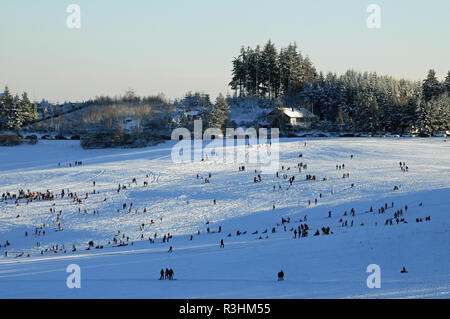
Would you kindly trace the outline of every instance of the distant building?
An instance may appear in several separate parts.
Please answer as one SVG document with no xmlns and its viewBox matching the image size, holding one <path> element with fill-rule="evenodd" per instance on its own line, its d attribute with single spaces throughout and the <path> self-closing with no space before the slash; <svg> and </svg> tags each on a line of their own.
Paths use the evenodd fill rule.
<svg viewBox="0 0 450 319">
<path fill-rule="evenodd" d="M 304 108 L 295 109 L 293 108 L 288 108 L 282 107 L 284 108 L 280 108 L 285 119 L 289 126 L 293 128 L 303 128 L 308 129 L 312 123 L 318 120 L 318 117 L 311 112 Z M 264 116 L 268 121 L 266 122 L 270 123 L 272 118 L 275 116 L 274 110 Z"/>
<path fill-rule="evenodd" d="M 200 112 L 195 110 L 194 111 L 190 111 L 185 113 L 187 119 L 191 121 L 194 120 L 196 120 L 201 119 L 200 114 Z"/>
</svg>

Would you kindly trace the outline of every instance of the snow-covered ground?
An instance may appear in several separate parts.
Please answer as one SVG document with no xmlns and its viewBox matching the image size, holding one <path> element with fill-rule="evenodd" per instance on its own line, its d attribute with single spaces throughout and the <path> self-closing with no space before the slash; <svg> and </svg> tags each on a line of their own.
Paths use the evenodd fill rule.
<svg viewBox="0 0 450 319">
<path fill-rule="evenodd" d="M 40 141 L 36 146 L 0 147 L 0 193 L 16 193 L 20 189 L 44 192 L 48 189 L 58 194 L 64 189 L 79 194 L 83 202 L 79 206 L 66 197 L 52 201 L 33 201 L 27 205 L 25 200 L 0 202 L 0 298 L 324 298 L 372 298 L 427 297 L 448 298 L 450 289 L 450 144 L 441 138 L 422 139 L 382 138 L 331 138 L 325 139 L 306 139 L 285 139 L 280 142 L 280 176 L 262 175 L 262 182 L 254 183 L 256 165 L 247 164 L 245 172 L 240 172 L 237 164 L 216 164 L 207 162 L 173 164 L 170 157 L 172 142 L 142 149 L 82 150 L 77 141 Z M 70 289 L 66 287 L 67 267 L 77 263 L 81 269 L 81 289 Z M 381 266 L 381 288 L 368 289 L 366 268 L 370 263 Z M 158 281 L 160 268 L 173 267 L 176 281 Z M 307 238 L 294 239 L 292 230 L 305 223 L 311 227 Z M 128 238 L 127 246 L 118 247 L 111 241 L 118 232 Z M 407 223 L 393 221 L 392 225 L 384 225 L 400 208 Z M 312 236 L 321 226 L 329 226 L 333 234 Z M 105 248 L 86 250 L 89 240 Z M 285 273 L 285 280 L 279 283 L 275 277 L 281 268 Z M 300 173 L 296 167 L 300 161 L 309 166 Z M 296 178 L 291 188 L 283 173 Z M 305 181 L 305 174 L 316 175 L 317 181 Z M 57 214 L 61 211 L 61 231 L 57 231 Z M 408 165 L 408 173 L 400 170 L 399 161 Z M 162 236 L 169 233 L 174 237 L 162 244 Z M 377 211 L 387 203 L 389 207 L 382 215 Z M 117 193 L 118 183 L 128 188 Z M 40 237 L 34 231 L 44 224 Z M 73 166 L 75 161 L 83 161 L 83 166 Z M 336 170 L 336 165 L 345 164 L 345 169 Z M 281 217 L 291 220 L 282 226 Z M 222 238 L 226 248 L 218 248 Z M 210 183 L 203 183 L 210 172 Z M 343 173 L 350 173 L 350 178 L 342 178 Z M 155 244 L 148 242 L 156 234 Z M 59 251 L 50 251 L 57 243 Z M 77 248 L 76 252 L 71 251 L 73 243 Z M 406 266 L 407 274 L 399 273 Z M 354 207 L 355 217 L 349 214 Z M 8 239 L 10 246 L 3 246 Z"/>
</svg>

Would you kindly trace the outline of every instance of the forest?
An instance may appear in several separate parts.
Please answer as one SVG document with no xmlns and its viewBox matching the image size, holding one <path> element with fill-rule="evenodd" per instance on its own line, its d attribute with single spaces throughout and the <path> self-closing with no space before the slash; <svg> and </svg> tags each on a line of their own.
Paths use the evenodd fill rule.
<svg viewBox="0 0 450 319">
<path fill-rule="evenodd" d="M 254 97 L 276 101 L 274 106 L 281 105 L 288 107 L 305 107 L 319 117 L 323 128 L 337 124 L 347 131 L 406 133 L 415 130 L 427 136 L 436 131 L 448 130 L 450 126 L 450 70 L 442 83 L 438 79 L 435 71 L 431 69 L 422 83 L 366 72 L 362 73 L 350 69 L 342 75 L 318 72 L 309 58 L 302 55 L 295 43 L 279 50 L 269 41 L 263 46 L 241 48 L 240 53 L 232 62 L 232 78 L 229 84 L 234 91 L 234 97 Z"/>
<path fill-rule="evenodd" d="M 225 96 L 221 94 L 212 102 L 207 92 L 190 92 L 172 103 L 161 94 L 144 97 L 137 96 L 131 88 L 121 97 L 100 96 L 84 102 L 55 104 L 44 101 L 31 103 L 26 92 L 13 95 L 7 86 L 0 98 L 0 131 L 30 130 L 70 132 L 75 129 L 77 134 L 92 133 L 92 128 L 102 131 L 123 131 L 123 122 L 132 117 L 138 131 L 143 127 L 168 130 L 178 126 L 192 126 L 192 120 L 186 112 L 196 110 L 203 121 L 205 130 L 208 126 L 221 128 L 237 125 L 230 115 L 230 109 L 244 109 L 253 103 L 268 111 L 282 107 L 308 109 L 320 119 L 312 128 L 327 131 L 366 132 L 386 132 L 398 134 L 418 133 L 422 136 L 429 136 L 436 132 L 450 130 L 450 70 L 441 82 L 432 68 L 422 82 L 399 79 L 373 72 L 362 72 L 350 70 L 340 75 L 318 71 L 309 57 L 302 54 L 295 43 L 279 49 L 269 40 L 265 45 L 252 48 L 243 46 L 231 62 L 231 80 L 228 84 L 233 93 Z M 256 117 L 252 125 L 260 125 Z"/>
</svg>

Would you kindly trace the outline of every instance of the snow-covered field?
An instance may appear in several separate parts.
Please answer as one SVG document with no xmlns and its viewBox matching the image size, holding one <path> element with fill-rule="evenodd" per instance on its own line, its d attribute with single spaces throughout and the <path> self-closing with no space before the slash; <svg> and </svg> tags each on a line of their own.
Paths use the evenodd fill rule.
<svg viewBox="0 0 450 319">
<path fill-rule="evenodd" d="M 67 196 L 50 201 L 0 201 L 0 298 L 368 298 L 448 298 L 450 289 L 450 143 L 441 139 L 330 138 L 326 139 L 305 139 L 285 139 L 280 142 L 280 176 L 262 175 L 262 182 L 254 184 L 255 166 L 247 164 L 244 173 L 238 170 L 239 164 L 217 164 L 206 162 L 173 164 L 170 155 L 172 142 L 145 149 L 82 150 L 76 141 L 40 141 L 37 146 L 0 147 L 0 193 L 17 193 L 19 189 L 60 194 L 64 188 Z M 81 269 L 81 289 L 68 289 L 66 267 L 77 263 Z M 378 264 L 381 269 L 381 288 L 369 289 L 366 284 L 368 264 Z M 175 280 L 158 280 L 160 268 L 173 267 Z M 310 229 L 307 237 L 295 238 L 292 230 L 306 223 Z M 118 247 L 112 240 L 119 231 L 127 246 Z M 68 190 L 79 195 L 83 202 L 77 205 L 67 195 Z M 331 228 L 332 234 L 313 236 L 323 225 Z M 407 223 L 395 221 L 394 214 L 400 208 Z M 86 250 L 89 240 L 105 248 Z M 285 280 L 279 283 L 275 277 L 281 268 L 285 273 Z M 296 177 L 292 187 L 282 174 Z M 305 181 L 305 174 L 316 175 L 317 181 Z M 297 167 L 300 161 L 309 166 L 300 173 Z M 174 237 L 164 244 L 162 237 L 169 232 Z M 399 161 L 408 165 L 408 173 L 400 170 Z M 60 223 L 63 230 L 58 231 L 57 216 L 61 210 Z M 378 209 L 386 204 L 388 208 L 381 215 Z M 36 228 L 45 224 L 40 234 L 36 236 Z M 83 161 L 83 166 L 73 166 L 75 161 Z M 224 240 L 225 248 L 219 248 L 220 239 Z M 406 267 L 408 273 L 400 274 L 401 267 Z M 118 184 L 128 188 L 117 192 Z M 203 183 L 211 172 L 210 183 Z M 385 225 L 386 220 L 392 218 L 392 225 Z M 350 178 L 342 178 L 343 173 L 350 173 Z M 291 221 L 282 225 L 282 217 Z M 346 167 L 340 170 L 335 167 L 342 164 Z M 154 243 L 148 241 L 157 233 Z M 73 244 L 78 251 L 71 252 Z M 349 214 L 354 207 L 355 216 Z M 58 244 L 58 251 L 51 251 Z"/>
</svg>

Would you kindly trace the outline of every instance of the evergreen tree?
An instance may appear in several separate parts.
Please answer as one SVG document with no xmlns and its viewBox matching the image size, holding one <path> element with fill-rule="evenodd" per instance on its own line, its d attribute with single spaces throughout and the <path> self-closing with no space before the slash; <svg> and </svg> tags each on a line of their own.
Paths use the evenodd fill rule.
<svg viewBox="0 0 450 319">
<path fill-rule="evenodd" d="M 38 115 L 37 106 L 35 103 L 31 103 L 26 92 L 24 92 L 20 98 L 17 94 L 13 96 L 9 90 L 6 86 L 4 92 L 0 100 L 0 129 L 15 130 L 22 128 L 26 124 L 30 123 L 38 119 Z"/>
<path fill-rule="evenodd" d="M 8 87 L 6 86 L 2 96 L 1 95 L 0 102 L 0 129 L 9 129 L 9 125 L 11 124 L 12 120 L 12 112 L 14 99 L 10 92 Z"/>
<path fill-rule="evenodd" d="M 273 99 L 278 97 L 279 91 L 279 65 L 278 54 L 274 44 L 269 40 L 267 44 L 265 45 L 263 50 L 261 60 L 262 70 L 261 74 L 263 87 L 263 92 L 264 96 L 267 92 L 269 100 Z"/>
<path fill-rule="evenodd" d="M 176 101 L 175 104 L 176 107 L 183 110 L 190 111 L 199 110 L 203 108 L 203 107 L 207 107 L 211 105 L 210 97 L 209 94 L 197 92 L 193 93 L 192 92 L 188 92 L 180 101 Z"/>
<path fill-rule="evenodd" d="M 441 85 L 437 79 L 435 71 L 431 69 L 428 74 L 426 79 L 424 80 L 422 85 L 423 95 L 424 101 L 427 102 L 436 97 L 440 95 L 442 91 Z"/>
<path fill-rule="evenodd" d="M 243 63 L 241 57 L 241 56 L 238 57 L 233 59 L 232 80 L 229 84 L 234 91 L 235 89 L 235 96 L 243 96 L 244 80 L 244 70 Z M 239 94 L 237 93 L 239 90 Z"/>
<path fill-rule="evenodd" d="M 22 127 L 23 123 L 23 120 L 22 105 L 18 94 L 15 94 L 13 100 L 13 105 L 11 111 L 11 116 L 8 124 L 8 128 L 12 130 L 16 130 Z"/>
<path fill-rule="evenodd" d="M 35 103 L 31 103 L 26 92 L 24 92 L 21 97 L 20 102 L 20 110 L 22 118 L 22 122 L 26 124 L 30 123 L 38 119 L 37 105 Z"/>
<path fill-rule="evenodd" d="M 429 106 L 432 111 L 432 125 L 433 131 L 445 131 L 450 129 L 450 97 L 446 94 L 441 94 L 440 96 L 428 102 Z"/>
<path fill-rule="evenodd" d="M 216 100 L 216 103 L 213 105 L 208 117 L 207 121 L 208 123 L 208 127 L 217 128 L 218 128 L 222 130 L 225 128 L 226 121 L 228 120 L 230 111 L 227 103 L 226 100 L 222 94 L 219 94 L 219 95 Z"/>
<path fill-rule="evenodd" d="M 422 102 L 419 107 L 418 114 L 418 119 L 417 123 L 418 125 L 418 129 L 421 135 L 426 136 L 431 136 L 435 129 L 435 124 L 434 122 L 437 114 L 435 109 L 433 103 L 429 101 L 430 102 Z"/>
<path fill-rule="evenodd" d="M 449 97 L 450 95 L 450 71 L 448 71 L 447 75 L 444 81 L 443 86 L 444 91 L 446 91 Z"/>
<path fill-rule="evenodd" d="M 257 45 L 255 49 L 241 47 L 241 51 L 239 56 L 233 59 L 232 78 L 229 85 L 235 92 L 235 96 L 240 96 L 267 97 L 271 100 L 282 95 L 287 102 L 296 104 L 299 100 L 301 91 L 305 83 L 313 83 L 317 77 L 317 73 L 311 61 L 307 58 L 303 58 L 300 52 L 298 52 L 296 44 L 289 44 L 287 48 L 281 48 L 279 55 L 274 44 L 269 40 L 262 50 Z"/>
</svg>

